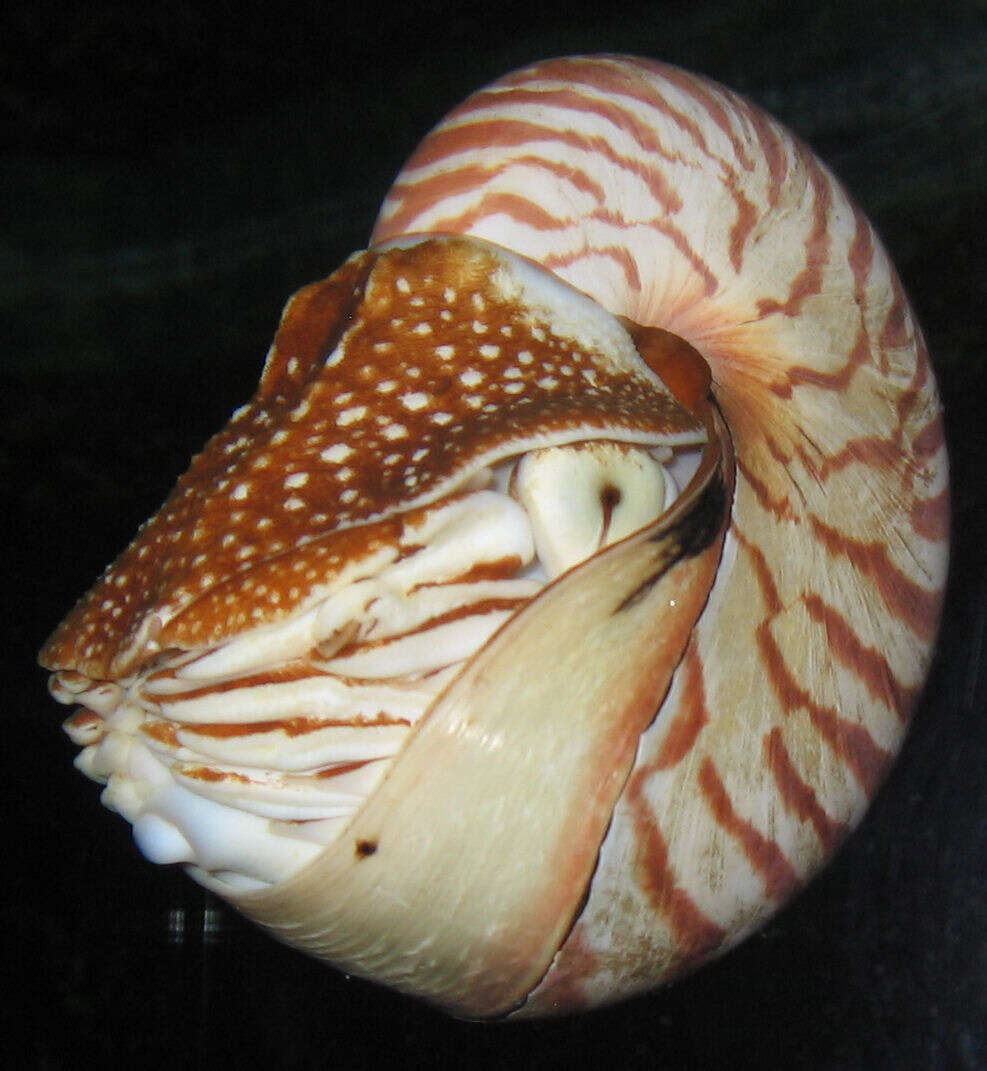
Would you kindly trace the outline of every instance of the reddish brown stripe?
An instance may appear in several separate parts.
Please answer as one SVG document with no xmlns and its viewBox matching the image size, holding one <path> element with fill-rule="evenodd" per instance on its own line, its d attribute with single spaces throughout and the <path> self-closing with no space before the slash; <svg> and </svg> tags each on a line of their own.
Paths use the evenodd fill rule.
<svg viewBox="0 0 987 1071">
<path fill-rule="evenodd" d="M 666 216 L 679 211 L 682 202 L 670 192 L 663 174 L 643 161 L 616 154 L 604 138 L 590 138 L 550 126 L 514 119 L 473 119 L 474 110 L 468 106 L 459 111 L 455 118 L 469 120 L 433 133 L 407 164 L 407 172 L 485 142 L 501 146 L 522 145 L 539 140 L 559 141 L 602 154 L 615 166 L 635 173 L 644 180 Z M 462 213 L 432 222 L 430 230 L 462 233 L 475 227 L 480 220 L 500 211 L 544 231 L 569 226 L 575 221 L 525 213 L 526 198 L 517 195 L 491 193 Z M 403 207 L 381 226 L 378 237 L 386 237 L 414 227 L 414 219 L 439 200 L 441 186 L 431 187 L 431 182 L 456 184 L 457 189 L 465 188 L 452 175 L 423 179 L 421 186 L 413 182 L 403 184 L 398 191 Z M 669 239 L 700 275 L 707 295 L 715 293 L 719 284 L 715 275 L 691 243 L 667 218 L 655 217 L 646 223 Z M 754 212 L 745 197 L 734 189 L 739 215 L 734 229 L 738 252 L 754 223 Z M 628 224 L 620 215 L 599 209 L 583 218 L 600 219 L 622 227 Z M 607 110 L 638 129 L 636 118 L 611 106 Z M 547 267 L 563 267 L 582 254 L 572 253 L 563 260 L 545 261 Z M 638 289 L 626 268 L 630 261 L 624 250 L 619 258 L 631 287 Z M 487 180 L 474 165 L 467 166 L 480 188 Z M 641 147 L 651 152 L 657 151 L 650 141 Z M 495 104 L 505 94 L 488 95 Z M 514 160 L 498 165 L 498 169 L 512 165 Z M 530 95 L 541 100 L 543 94 Z"/>
<path fill-rule="evenodd" d="M 746 538 L 737 527 L 733 525 L 731 532 L 739 544 L 749 555 L 753 564 L 756 578 L 765 602 L 768 616 L 774 616 L 781 612 L 783 606 L 775 584 L 774 579 L 761 548 Z"/>
<path fill-rule="evenodd" d="M 742 460 L 738 454 L 736 461 L 737 468 L 754 493 L 763 509 L 780 519 L 798 520 L 798 516 L 793 509 L 787 497 L 783 497 L 779 499 L 773 498 L 766 483 L 754 474 L 751 470 Z"/>
<path fill-rule="evenodd" d="M 599 257 L 613 261 L 621 269 L 628 287 L 631 291 L 636 292 L 641 289 L 641 280 L 636 263 L 626 246 L 582 246 L 578 250 L 564 254 L 555 254 L 542 258 L 542 264 L 550 270 L 563 269 L 590 256 Z"/>
<path fill-rule="evenodd" d="M 225 781 L 232 781 L 242 784 L 252 784 L 251 779 L 241 774 L 229 771 L 221 771 L 210 767 L 198 766 L 196 767 L 178 767 L 177 772 L 184 776 L 194 779 L 213 783 Z"/>
<path fill-rule="evenodd" d="M 907 347 L 911 342 L 912 335 L 908 324 L 906 300 L 900 287 L 895 286 L 895 299 L 888 311 L 880 336 L 880 344 L 883 349 L 893 349 Z"/>
<path fill-rule="evenodd" d="M 793 678 L 770 629 L 770 623 L 766 620 L 757 628 L 756 635 L 763 660 L 773 687 L 785 713 L 790 714 L 799 709 L 807 709 L 813 724 L 839 757 L 848 764 L 869 796 L 875 792 L 891 755 L 876 744 L 865 729 L 841 719 L 832 709 L 820 706 Z"/>
<path fill-rule="evenodd" d="M 889 611 L 921 638 L 931 641 L 935 634 L 941 601 L 941 591 L 928 591 L 913 581 L 891 561 L 886 544 L 879 542 L 865 543 L 829 526 L 814 516 L 810 516 L 813 533 L 832 557 L 846 557 L 857 570 L 872 581 Z"/>
<path fill-rule="evenodd" d="M 626 71 L 629 65 L 637 66 L 643 73 L 657 74 L 675 85 L 703 108 L 712 122 L 724 132 L 730 141 L 735 157 L 744 169 L 750 171 L 754 166 L 747 153 L 747 144 L 736 132 L 714 87 L 675 68 L 646 61 L 622 61 L 623 70 L 605 60 L 566 61 L 564 75 L 567 81 L 578 81 L 599 91 L 637 101 L 658 112 L 685 133 L 701 151 L 720 167 L 727 187 L 736 205 L 738 215 L 731 237 L 731 259 L 736 269 L 740 265 L 743 246 L 754 222 L 750 204 L 740 189 L 734 168 L 730 162 L 711 150 L 700 125 L 694 118 L 674 107 L 645 80 Z M 518 85 L 553 77 L 552 63 L 522 71 L 511 83 Z M 639 142 L 647 151 L 649 142 Z M 629 121 L 638 122 L 633 116 L 628 115 Z"/>
<path fill-rule="evenodd" d="M 719 281 L 717 277 L 701 255 L 680 230 L 667 221 L 655 218 L 647 221 L 647 226 L 670 239 L 676 249 L 691 265 L 703 280 L 704 290 L 707 297 L 711 296 L 719 289 Z"/>
<path fill-rule="evenodd" d="M 241 687 L 275 683 L 292 682 L 310 677 L 327 675 L 315 669 L 305 662 L 296 661 L 267 669 L 259 673 L 235 679 L 199 687 L 191 687 L 187 690 L 179 693 L 183 698 Z M 164 669 L 149 675 L 146 682 L 157 682 L 165 680 L 180 680 L 179 674 L 182 667 Z M 150 696 L 151 699 L 171 699 L 173 695 L 163 696 Z"/>
<path fill-rule="evenodd" d="M 918 459 L 925 460 L 935 455 L 945 444 L 945 431 L 943 419 L 941 414 L 937 414 L 915 437 L 912 444 L 915 455 Z"/>
<path fill-rule="evenodd" d="M 903 685 L 897 680 L 886 659 L 876 648 L 865 645 L 855 633 L 840 611 L 825 603 L 819 595 L 807 592 L 802 598 L 810 617 L 825 628 L 828 647 L 838 662 L 848 668 L 863 682 L 871 696 L 885 704 L 904 722 L 917 697 L 916 690 Z"/>
<path fill-rule="evenodd" d="M 682 660 L 680 671 L 684 676 L 681 685 L 681 699 L 678 712 L 665 737 L 659 754 L 654 764 L 656 770 L 668 769 L 676 765 L 690 752 L 703 727 L 709 720 L 703 676 L 703 668 L 695 641 L 690 641 Z"/>
<path fill-rule="evenodd" d="M 735 98 L 734 102 L 741 110 L 755 131 L 764 159 L 768 166 L 771 178 L 767 198 L 769 207 L 774 208 L 778 202 L 782 186 L 788 172 L 788 157 L 784 143 L 775 124 L 762 112 L 752 106 L 742 98 Z"/>
<path fill-rule="evenodd" d="M 735 810 L 712 760 L 708 757 L 703 760 L 698 773 L 698 783 L 717 823 L 739 842 L 751 864 L 763 880 L 766 894 L 775 900 L 784 900 L 798 883 L 798 877 L 776 842 L 766 837 L 749 821 L 740 817 Z"/>
<path fill-rule="evenodd" d="M 491 192 L 484 195 L 478 203 L 458 215 L 446 217 L 436 221 L 430 228 L 439 233 L 466 233 L 479 221 L 493 215 L 502 214 L 537 230 L 546 231 L 560 230 L 568 225 L 568 221 L 559 219 L 536 205 L 532 200 L 513 193 L 501 192 Z"/>
<path fill-rule="evenodd" d="M 818 704 L 793 678 L 770 628 L 771 621 L 783 608 L 775 583 L 762 551 L 734 527 L 732 531 L 739 544 L 748 552 L 768 610 L 767 614 L 756 630 L 757 643 L 772 686 L 784 712 L 788 715 L 801 708 L 807 709 L 813 723 L 839 757 L 849 765 L 869 795 L 875 791 L 890 756 L 876 744 L 865 729 L 846 722 L 833 711 Z"/>
<path fill-rule="evenodd" d="M 693 121 L 668 106 L 664 100 L 655 95 L 649 99 L 650 105 L 665 113 L 681 127 L 688 130 L 704 152 L 719 162 L 725 184 L 736 206 L 737 216 L 730 233 L 729 254 L 732 266 L 739 272 L 742 263 L 743 247 L 758 218 L 757 210 L 740 188 L 736 171 L 728 161 L 711 152 L 702 134 L 697 130 Z M 710 118 L 729 138 L 736 158 L 745 170 L 750 171 L 753 167 L 744 143 L 737 135 L 722 104 L 704 84 L 673 68 L 662 70 L 663 76 L 693 97 L 707 112 Z"/>
<path fill-rule="evenodd" d="M 914 381 L 909 387 L 899 393 L 895 402 L 898 424 L 897 434 L 901 436 L 904 428 L 913 417 L 913 412 L 918 404 L 924 405 L 926 398 L 924 389 L 916 385 Z M 911 450 L 914 454 L 914 445 Z"/>
<path fill-rule="evenodd" d="M 298 717 L 249 723 L 218 723 L 184 724 L 179 727 L 182 732 L 214 738 L 229 738 L 281 731 L 290 737 L 300 736 L 323 729 L 352 727 L 359 728 L 381 726 L 410 725 L 410 719 L 393 717 L 382 711 L 373 716 L 357 716 L 336 719 Z"/>
<path fill-rule="evenodd" d="M 812 229 L 805 241 L 805 266 L 792 282 L 787 299 L 780 303 L 774 299 L 760 300 L 757 306 L 762 317 L 777 312 L 791 317 L 798 316 L 804 301 L 821 290 L 823 268 L 829 258 L 831 243 L 828 227 L 828 221 L 832 199 L 832 194 L 828 180 L 811 154 L 804 149 L 799 154 L 800 162 L 807 169 L 814 192 Z"/>
<path fill-rule="evenodd" d="M 606 254 L 619 263 L 624 269 L 628 284 L 635 291 L 640 289 L 641 284 L 636 263 L 625 247 L 615 246 L 600 247 L 585 245 L 570 253 L 550 255 L 542 258 L 543 265 L 549 268 L 565 267 L 589 255 Z M 666 220 L 656 218 L 646 221 L 648 227 L 671 241 L 674 247 L 702 278 L 704 291 L 707 296 L 714 294 L 720 284 L 709 266 L 678 229 Z M 596 219 L 610 215 L 608 221 L 624 228 L 627 223 L 606 213 L 594 212 L 585 217 Z"/>
<path fill-rule="evenodd" d="M 643 767 L 633 775 L 627 786 L 627 802 L 632 807 L 637 849 L 635 869 L 638 885 L 651 904 L 667 919 L 683 953 L 687 956 L 698 956 L 713 950 L 722 943 L 726 936 L 725 931 L 702 913 L 686 890 L 679 885 L 668 859 L 667 847 L 644 795 L 644 786 L 649 770 Z"/>
<path fill-rule="evenodd" d="M 598 116 L 629 134 L 643 152 L 675 162 L 677 157 L 665 148 L 653 129 L 640 121 L 632 112 L 608 100 L 583 94 L 575 89 L 542 89 L 534 90 L 516 88 L 494 92 L 482 91 L 471 97 L 463 114 L 472 116 L 489 108 L 496 110 L 506 105 L 533 105 L 537 108 L 553 106 L 573 112 Z M 678 211 L 681 207 L 681 201 L 677 194 L 668 189 L 668 202 L 670 211 Z"/>
<path fill-rule="evenodd" d="M 831 475 L 842 470 L 852 464 L 859 463 L 877 470 L 890 471 L 901 463 L 901 447 L 897 441 L 876 436 L 866 436 L 860 438 L 849 440 L 839 452 L 824 459 L 816 474 L 820 480 L 824 481 Z"/>
<path fill-rule="evenodd" d="M 661 64 L 638 63 L 637 65 L 658 74 L 665 80 L 674 85 L 706 110 L 713 122 L 725 132 L 730 140 L 735 152 L 745 168 L 750 169 L 750 163 L 720 104 L 696 78 L 681 70 Z M 648 83 L 642 81 L 635 84 L 633 90 L 621 89 L 624 93 L 650 106 L 669 119 L 692 139 L 695 145 L 708 157 L 719 164 L 724 165 L 722 158 L 711 150 L 700 123 L 689 115 L 675 108 Z"/>
<path fill-rule="evenodd" d="M 568 82 L 579 82 L 598 91 L 636 101 L 656 110 L 669 119 L 673 124 L 686 133 L 704 154 L 718 160 L 710 151 L 700 125 L 688 115 L 674 108 L 644 80 L 627 70 L 627 66 L 635 66 L 646 72 L 656 73 L 665 78 L 679 81 L 685 93 L 695 98 L 695 82 L 691 77 L 676 69 L 662 64 L 633 60 L 619 68 L 605 61 L 569 59 L 558 64 L 558 75 Z M 554 65 L 552 61 L 517 73 L 505 80 L 507 84 L 517 85 L 555 77 Z"/>
<path fill-rule="evenodd" d="M 914 529 L 924 538 L 931 541 L 944 541 L 948 539 L 950 527 L 950 505 L 948 489 L 944 489 L 937 497 L 917 501 L 909 514 Z"/>
<path fill-rule="evenodd" d="M 144 722 L 140 728 L 143 734 L 171 747 L 177 748 L 181 746 L 176 733 L 176 727 L 174 723 L 165 721 L 155 721 L 153 722 Z"/>
<path fill-rule="evenodd" d="M 807 706 L 813 725 L 833 748 L 835 752 L 849 764 L 869 797 L 875 794 L 894 754 L 877 745 L 864 727 L 852 724 L 840 717 L 835 710 L 810 702 Z"/>
<path fill-rule="evenodd" d="M 422 634 L 440 626 L 467 618 L 505 611 L 512 612 L 529 602 L 528 598 L 491 598 L 457 607 L 433 617 L 408 630 L 375 640 L 358 641 L 345 646 L 333 654 L 333 657 L 346 657 L 354 652 L 383 648 L 408 637 Z"/>
<path fill-rule="evenodd" d="M 442 587 L 453 584 L 469 584 L 482 581 L 499 580 L 511 578 L 521 569 L 522 562 L 519 556 L 509 556 L 495 561 L 479 562 L 466 571 L 448 580 L 436 581 L 413 586 L 408 593 L 413 593 L 429 587 Z"/>
<path fill-rule="evenodd" d="M 869 337 L 863 324 L 861 323 L 852 349 L 845 364 L 836 372 L 825 372 L 800 365 L 795 365 L 788 369 L 786 375 L 787 381 L 792 385 L 807 384 L 829 390 L 842 391 L 847 387 L 859 367 L 871 360 L 872 354 Z"/>
<path fill-rule="evenodd" d="M 615 169 L 638 175 L 665 212 L 672 213 L 682 207 L 679 198 L 671 193 L 664 175 L 656 167 L 648 165 L 645 161 L 617 153 L 605 138 L 586 135 L 540 123 L 516 119 L 482 119 L 451 127 L 441 128 L 429 135 L 407 163 L 405 173 L 444 161 L 450 157 L 482 147 L 487 150 L 499 148 L 525 148 L 534 143 L 550 143 L 564 145 L 579 151 L 597 154 Z"/>
<path fill-rule="evenodd" d="M 855 233 L 848 252 L 848 261 L 855 280 L 855 293 L 862 311 L 865 307 L 866 283 L 873 263 L 875 249 L 873 232 L 868 221 L 858 207 L 854 204 Z"/>
<path fill-rule="evenodd" d="M 735 202 L 737 209 L 737 217 L 730 231 L 729 254 L 731 264 L 736 272 L 740 272 L 742 265 L 744 246 L 759 217 L 758 211 L 755 207 L 740 190 L 733 175 L 729 175 L 727 179 L 727 185 Z"/>
<path fill-rule="evenodd" d="M 771 435 L 765 433 L 764 438 L 765 444 L 773 459 L 783 466 L 788 466 L 792 459 L 782 448 Z"/>
<path fill-rule="evenodd" d="M 799 775 L 792 762 L 786 747 L 781 729 L 777 726 L 763 737 L 763 747 L 766 763 L 771 771 L 780 795 L 787 810 L 801 820 L 811 822 L 822 844 L 831 851 L 846 833 L 846 826 L 831 819 L 819 803 L 814 790 Z"/>
<path fill-rule="evenodd" d="M 681 129 L 687 131 L 701 150 L 719 164 L 725 184 L 736 206 L 737 217 L 730 233 L 729 253 L 732 265 L 737 272 L 741 269 L 744 244 L 757 221 L 757 211 L 740 187 L 735 169 L 727 160 L 711 151 L 703 133 L 694 120 L 669 105 L 668 101 L 646 86 L 632 95 L 668 117 Z M 734 154 L 743 169 L 751 171 L 754 166 L 747 153 L 747 146 L 737 134 L 722 103 L 706 84 L 674 68 L 661 66 L 660 73 L 665 79 L 687 93 L 705 109 L 710 118 L 729 138 Z"/>
<path fill-rule="evenodd" d="M 705 110 L 714 123 L 729 139 L 734 155 L 744 170 L 753 171 L 755 166 L 748 153 L 746 144 L 737 133 L 723 104 L 713 90 L 713 84 L 705 82 L 681 70 L 665 67 L 662 72 L 665 79 L 691 95 Z M 737 98 L 727 90 L 717 87 L 733 104 Z"/>
<path fill-rule="evenodd" d="M 210 696 L 230 693 L 246 688 L 264 687 L 311 678 L 323 678 L 331 675 L 310 669 L 306 672 L 296 675 L 282 676 L 273 670 L 269 673 L 260 673 L 246 677 L 220 681 L 179 692 L 173 692 L 165 694 L 150 693 L 145 690 L 141 690 L 141 696 L 148 704 L 169 706 Z"/>
<path fill-rule="evenodd" d="M 327 767 L 316 772 L 314 776 L 318 779 L 327 780 L 352 772 L 365 766 L 370 762 L 376 760 L 358 760 Z"/>
<path fill-rule="evenodd" d="M 412 219 L 422 212 L 424 206 L 431 206 L 445 199 L 467 193 L 489 183 L 505 171 L 520 165 L 554 174 L 561 180 L 594 197 L 599 205 L 605 202 L 605 192 L 601 186 L 578 168 L 529 154 L 523 154 L 490 167 L 468 165 L 415 181 L 395 184 L 389 192 L 389 198 L 403 206 L 388 217 L 386 226 L 389 233 L 396 234 L 406 231 Z"/>
<path fill-rule="evenodd" d="M 896 402 L 899 426 L 904 427 L 918 405 L 927 405 L 929 400 L 926 388 L 930 375 L 930 370 L 927 351 L 920 332 L 916 330 L 915 341 L 916 349 L 914 374 L 908 388 L 900 392 Z M 897 280 L 893 276 L 893 281 L 897 284 Z"/>
</svg>

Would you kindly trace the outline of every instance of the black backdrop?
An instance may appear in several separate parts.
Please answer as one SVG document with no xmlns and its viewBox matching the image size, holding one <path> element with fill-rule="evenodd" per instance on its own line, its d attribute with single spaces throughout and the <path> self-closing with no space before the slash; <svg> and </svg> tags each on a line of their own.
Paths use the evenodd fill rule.
<svg viewBox="0 0 987 1071">
<path fill-rule="evenodd" d="M 5 781 L 9 788 L 3 891 L 4 1044 L 20 1067 L 76 1067 L 84 1056 L 142 1066 L 279 1067 L 636 1067 L 987 1068 L 987 794 L 984 662 L 985 591 L 984 244 L 987 239 L 987 10 L 982 3 L 693 2 L 550 7 L 504 0 L 491 10 L 439 0 L 386 10 L 382 4 L 200 5 L 163 0 L 139 17 L 130 4 L 97 0 L 69 14 L 16 2 L 0 19 L 3 142 L 0 244 L 0 483 L 6 495 L 3 546 Z M 163 497 L 191 454 L 251 392 L 284 297 L 363 246 L 386 186 L 421 134 L 470 90 L 526 61 L 578 51 L 632 51 L 698 70 L 748 94 L 809 140 L 843 179 L 882 232 L 924 325 L 946 405 L 954 484 L 954 562 L 940 653 L 903 756 L 866 820 L 827 873 L 757 937 L 702 973 L 670 989 L 587 1016 L 539 1024 L 486 1026 L 454 1022 L 417 1003 L 342 977 L 275 945 L 210 900 L 182 875 L 143 862 L 123 821 L 101 810 L 94 787 L 77 774 L 34 656 L 45 635 Z"/>
</svg>

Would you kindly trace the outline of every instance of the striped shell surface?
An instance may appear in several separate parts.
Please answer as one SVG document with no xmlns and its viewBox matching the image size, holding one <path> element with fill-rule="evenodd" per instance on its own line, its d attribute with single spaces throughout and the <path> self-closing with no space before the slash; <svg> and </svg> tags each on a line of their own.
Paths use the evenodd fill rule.
<svg viewBox="0 0 987 1071">
<path fill-rule="evenodd" d="M 812 153 L 750 102 L 702 78 L 639 58 L 585 57 L 547 61 L 507 76 L 457 107 L 415 150 L 384 202 L 369 249 L 289 301 L 256 395 L 207 446 L 158 513 L 50 639 L 42 655 L 57 699 L 80 706 L 67 723 L 85 772 L 106 784 L 103 801 L 133 822 L 138 844 L 152 860 L 177 863 L 289 944 L 468 1016 L 543 1015 L 595 1006 L 665 982 L 726 950 L 762 924 L 822 865 L 863 814 L 902 741 L 935 641 L 947 562 L 948 482 L 941 413 L 919 327 L 871 225 Z"/>
</svg>

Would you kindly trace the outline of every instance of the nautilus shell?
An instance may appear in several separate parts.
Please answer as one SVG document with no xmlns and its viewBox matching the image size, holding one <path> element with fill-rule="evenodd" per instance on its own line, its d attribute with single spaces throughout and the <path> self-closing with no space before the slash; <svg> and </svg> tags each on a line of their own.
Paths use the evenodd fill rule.
<svg viewBox="0 0 987 1071">
<path fill-rule="evenodd" d="M 507 76 L 455 109 L 417 148 L 384 202 L 370 248 L 289 300 L 255 396 L 199 454 L 163 506 L 53 635 L 42 653 L 56 699 L 78 707 L 67 722 L 83 772 L 104 783 L 103 802 L 132 822 L 137 843 L 150 860 L 176 864 L 288 944 L 469 1017 L 553 1014 L 619 999 L 687 972 L 750 934 L 819 868 L 861 816 L 901 742 L 934 645 L 947 560 L 948 482 L 940 409 L 921 333 L 875 233 L 823 164 L 777 123 L 735 93 L 674 68 L 623 56 L 544 62 Z"/>
</svg>

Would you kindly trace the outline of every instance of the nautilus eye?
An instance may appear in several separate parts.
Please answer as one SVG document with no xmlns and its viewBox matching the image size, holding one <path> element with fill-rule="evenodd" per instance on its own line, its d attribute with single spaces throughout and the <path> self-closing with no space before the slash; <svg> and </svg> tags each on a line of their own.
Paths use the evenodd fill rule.
<svg viewBox="0 0 987 1071">
<path fill-rule="evenodd" d="M 131 821 L 139 849 L 156 863 L 175 863 L 281 939 L 338 966 L 474 1017 L 547 1014 L 595 1006 L 665 982 L 724 951 L 763 922 L 824 863 L 863 813 L 900 743 L 934 643 L 946 566 L 948 483 L 938 398 L 918 327 L 872 228 L 821 163 L 767 115 L 730 91 L 678 70 L 630 57 L 583 57 L 535 64 L 473 95 L 424 139 L 382 206 L 371 247 L 289 300 L 255 395 L 199 453 L 164 504 L 56 631 L 41 653 L 55 699 L 77 707 L 66 723 L 82 771 L 104 785 L 102 801 Z"/>
</svg>

